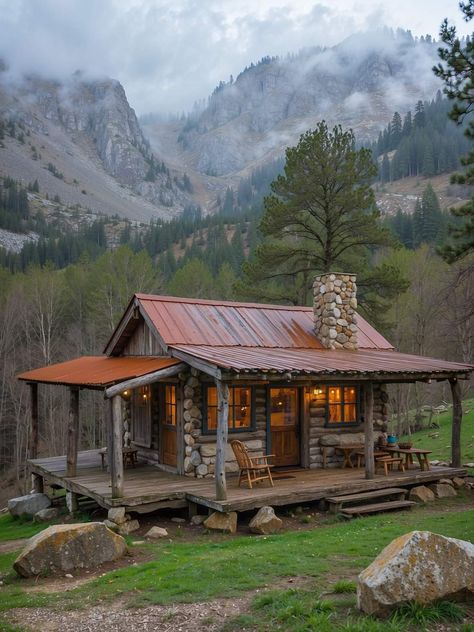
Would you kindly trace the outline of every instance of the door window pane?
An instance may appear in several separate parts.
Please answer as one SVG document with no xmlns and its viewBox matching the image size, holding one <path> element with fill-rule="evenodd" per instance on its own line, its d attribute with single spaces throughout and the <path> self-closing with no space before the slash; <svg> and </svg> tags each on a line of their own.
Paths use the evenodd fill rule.
<svg viewBox="0 0 474 632">
<path fill-rule="evenodd" d="M 271 426 L 279 426 L 294 425 L 297 420 L 297 389 L 293 388 L 270 388 L 271 410 Z"/>
<path fill-rule="evenodd" d="M 173 385 L 165 385 L 165 419 L 164 421 L 166 424 L 176 426 L 176 387 Z"/>
</svg>

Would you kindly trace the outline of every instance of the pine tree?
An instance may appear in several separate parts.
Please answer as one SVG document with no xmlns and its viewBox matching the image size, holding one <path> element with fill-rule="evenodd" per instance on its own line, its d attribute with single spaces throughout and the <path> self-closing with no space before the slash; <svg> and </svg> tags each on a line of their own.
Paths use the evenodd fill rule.
<svg viewBox="0 0 474 632">
<path fill-rule="evenodd" d="M 388 156 L 385 152 L 382 162 L 381 167 L 381 183 L 385 183 L 390 181 L 390 162 L 388 158 Z"/>
<path fill-rule="evenodd" d="M 392 120 L 390 124 L 390 149 L 397 149 L 402 137 L 402 120 L 400 114 L 396 111 L 393 116 Z"/>
<path fill-rule="evenodd" d="M 425 111 L 423 101 L 419 100 L 416 105 L 415 109 L 415 113 L 413 121 L 414 127 L 421 128 L 425 126 L 426 119 L 425 118 Z"/>
</svg>

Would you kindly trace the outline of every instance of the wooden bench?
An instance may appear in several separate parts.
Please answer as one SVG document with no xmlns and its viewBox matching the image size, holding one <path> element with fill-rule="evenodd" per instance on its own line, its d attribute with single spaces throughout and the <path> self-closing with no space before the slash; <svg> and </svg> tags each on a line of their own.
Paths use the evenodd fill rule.
<svg viewBox="0 0 474 632">
<path fill-rule="evenodd" d="M 355 507 L 346 508 L 341 511 L 341 515 L 349 518 L 366 514 L 382 512 L 389 510 L 410 508 L 417 503 L 413 501 L 403 500 L 398 500 L 396 501 L 392 501 Z"/>
<path fill-rule="evenodd" d="M 378 498 L 391 497 L 395 496 L 399 500 L 404 500 L 408 491 L 403 488 L 387 488 L 368 492 L 367 492 L 330 497 L 325 499 L 330 506 L 330 511 L 334 513 L 339 513 L 346 504 L 373 500 Z"/>
<path fill-rule="evenodd" d="M 393 465 L 398 464 L 398 470 L 404 472 L 405 468 L 403 463 L 403 459 L 400 457 L 382 456 L 375 459 L 376 463 L 383 465 L 384 469 L 385 476 L 388 476 L 389 470 L 393 470 Z"/>
</svg>

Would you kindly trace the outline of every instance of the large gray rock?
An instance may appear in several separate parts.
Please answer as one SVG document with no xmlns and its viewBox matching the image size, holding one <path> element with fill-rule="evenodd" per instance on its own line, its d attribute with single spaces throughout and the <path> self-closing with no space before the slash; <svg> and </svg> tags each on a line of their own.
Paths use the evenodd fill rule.
<svg viewBox="0 0 474 632">
<path fill-rule="evenodd" d="M 163 537 L 168 537 L 168 531 L 164 528 L 158 526 L 154 526 L 150 528 L 150 530 L 145 534 L 145 538 L 156 539 L 165 538 Z"/>
<path fill-rule="evenodd" d="M 108 520 L 115 523 L 115 524 L 120 525 L 126 522 L 127 520 L 126 516 L 125 507 L 113 507 L 108 510 Z"/>
<path fill-rule="evenodd" d="M 443 598 L 447 599 L 459 596 L 474 595 L 474 545 L 469 542 L 446 537 L 426 531 L 413 531 L 402 536 L 391 542 L 365 570 L 358 577 L 357 593 L 358 607 L 368 614 L 385 615 L 402 603 L 411 601 L 424 604 Z"/>
<path fill-rule="evenodd" d="M 13 566 L 16 572 L 23 577 L 35 576 L 49 572 L 68 572 L 77 568 L 93 568 L 104 562 L 116 560 L 123 556 L 127 549 L 125 540 L 111 531 L 103 523 L 94 522 L 90 523 L 50 526 L 29 540 L 28 544 L 15 561 Z"/>
<path fill-rule="evenodd" d="M 25 516 L 32 517 L 41 510 L 51 506 L 51 502 L 48 496 L 42 493 L 35 493 L 15 498 L 8 500 L 8 509 L 11 515 L 16 517 Z"/>
<path fill-rule="evenodd" d="M 278 532 L 281 528 L 283 523 L 281 519 L 277 517 L 272 507 L 270 506 L 265 506 L 260 508 L 256 515 L 250 520 L 249 527 L 251 532 L 262 535 L 269 535 Z"/>
<path fill-rule="evenodd" d="M 225 532 L 235 533 L 237 529 L 237 513 L 235 512 L 223 513 L 225 512 L 214 512 L 203 523 L 206 528 L 210 530 L 224 531 Z"/>
</svg>

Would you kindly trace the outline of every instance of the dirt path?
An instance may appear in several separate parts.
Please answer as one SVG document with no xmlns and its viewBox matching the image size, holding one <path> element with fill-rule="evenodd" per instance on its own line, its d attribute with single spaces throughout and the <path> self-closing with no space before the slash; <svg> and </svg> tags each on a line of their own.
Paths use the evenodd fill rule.
<svg viewBox="0 0 474 632">
<path fill-rule="evenodd" d="M 18 625 L 31 632 L 99 632 L 133 632 L 138 629 L 142 632 L 217 632 L 227 620 L 246 610 L 249 602 L 249 597 L 239 599 L 222 599 L 202 603 L 180 604 L 169 606 L 153 606 L 137 609 L 126 608 L 123 602 L 119 602 L 93 607 L 86 610 L 59 611 L 47 608 L 24 608 L 14 609 L 8 612 L 8 623 Z"/>
<path fill-rule="evenodd" d="M 11 552 L 22 549 L 25 545 L 28 540 L 28 538 L 24 539 L 10 540 L 4 542 L 0 542 L 0 554 L 10 553 Z"/>
</svg>

